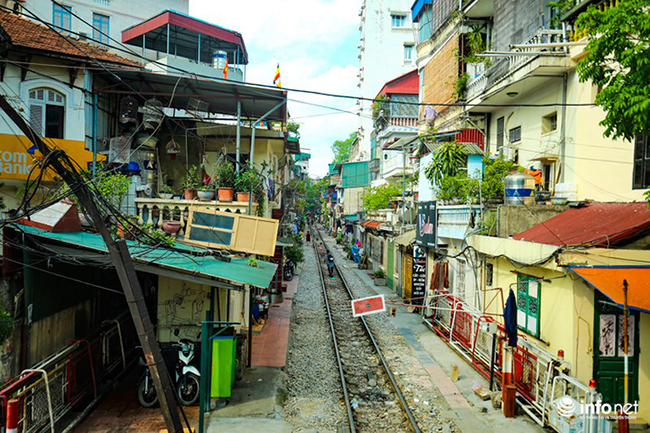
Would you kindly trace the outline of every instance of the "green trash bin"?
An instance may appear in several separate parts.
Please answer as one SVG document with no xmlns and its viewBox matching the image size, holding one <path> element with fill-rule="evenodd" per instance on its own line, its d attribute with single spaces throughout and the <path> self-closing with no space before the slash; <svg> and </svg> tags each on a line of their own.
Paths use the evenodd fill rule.
<svg viewBox="0 0 650 433">
<path fill-rule="evenodd" d="M 230 398 L 235 378 L 236 354 L 236 339 L 232 336 L 217 336 L 212 338 L 212 365 L 210 395 L 213 398 Z"/>
</svg>

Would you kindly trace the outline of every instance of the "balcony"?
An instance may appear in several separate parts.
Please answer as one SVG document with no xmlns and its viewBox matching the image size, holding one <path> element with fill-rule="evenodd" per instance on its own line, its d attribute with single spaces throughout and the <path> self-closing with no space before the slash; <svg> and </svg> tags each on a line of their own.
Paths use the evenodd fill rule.
<svg viewBox="0 0 650 433">
<path fill-rule="evenodd" d="M 477 67 L 472 70 L 479 73 L 470 76 L 468 83 L 466 99 L 472 105 L 483 103 L 505 103 L 512 102 L 512 98 L 506 97 L 505 93 L 523 93 L 544 84 L 555 76 L 576 68 L 564 48 L 551 46 L 564 41 L 564 34 L 562 30 L 540 29 L 537 33 L 511 51 L 514 55 L 501 58 L 481 74 Z M 484 111 L 486 107 L 479 108 Z"/>
<path fill-rule="evenodd" d="M 140 224 L 145 224 L 150 223 L 162 230 L 162 220 L 171 220 L 180 221 L 181 227 L 178 235 L 182 237 L 185 232 L 190 207 L 197 207 L 203 209 L 242 214 L 248 213 L 248 202 L 222 202 L 214 200 L 209 201 L 189 200 L 146 198 L 135 198 L 138 219 Z M 253 202 L 253 215 L 258 205 Z"/>
<path fill-rule="evenodd" d="M 395 154 L 395 155 L 382 161 L 382 177 L 388 181 L 401 179 L 404 174 L 407 177 L 413 174 L 413 166 L 410 161 L 410 159 L 407 154 L 406 162 L 406 166 L 401 152 Z"/>
<path fill-rule="evenodd" d="M 463 0 L 461 8 L 466 17 L 475 19 L 492 17 L 494 14 L 494 0 Z"/>
<path fill-rule="evenodd" d="M 473 228 L 469 226 L 472 220 L 472 213 L 474 216 L 474 220 L 477 224 L 480 219 L 482 208 L 480 205 L 458 205 L 440 206 L 438 209 L 438 237 L 457 239 L 464 239 L 468 231 Z"/>
<path fill-rule="evenodd" d="M 176 75 L 182 70 L 202 76 L 207 76 L 220 79 L 225 78 L 222 68 L 215 68 L 210 64 L 201 62 L 200 64 L 195 60 L 169 55 L 156 60 L 156 63 L 149 63 L 144 67 L 154 72 Z M 236 66 L 229 66 L 228 71 L 228 80 L 243 82 L 244 78 L 243 70 Z"/>
</svg>

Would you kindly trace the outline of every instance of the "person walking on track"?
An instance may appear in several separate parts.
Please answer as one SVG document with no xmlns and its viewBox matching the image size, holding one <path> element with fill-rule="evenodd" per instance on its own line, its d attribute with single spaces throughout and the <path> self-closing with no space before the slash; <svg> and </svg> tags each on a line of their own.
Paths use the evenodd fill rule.
<svg viewBox="0 0 650 433">
<path fill-rule="evenodd" d="M 325 259 L 326 265 L 327 263 L 328 269 L 329 277 L 333 279 L 334 279 L 334 258 L 330 251 L 326 249 Z"/>
</svg>

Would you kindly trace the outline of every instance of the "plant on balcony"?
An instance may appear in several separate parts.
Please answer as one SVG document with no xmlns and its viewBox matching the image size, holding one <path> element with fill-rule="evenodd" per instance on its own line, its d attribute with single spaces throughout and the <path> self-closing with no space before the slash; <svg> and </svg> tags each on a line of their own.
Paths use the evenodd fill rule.
<svg viewBox="0 0 650 433">
<path fill-rule="evenodd" d="M 389 103 L 390 98 L 384 94 L 380 94 L 373 103 L 372 107 L 373 111 L 373 120 L 377 120 L 383 117 L 388 117 L 390 108 Z"/>
<path fill-rule="evenodd" d="M 139 238 L 141 242 L 147 245 L 172 247 L 175 245 L 176 239 L 168 234 L 162 231 L 156 227 L 151 223 L 147 223 L 142 226 L 142 230 L 147 234 Z"/>
<path fill-rule="evenodd" d="M 457 176 L 466 165 L 467 159 L 467 153 L 463 145 L 455 142 L 444 142 L 436 150 L 430 163 L 424 169 L 424 176 L 430 181 L 432 185 L 440 185 L 443 178 L 449 176 Z"/>
<path fill-rule="evenodd" d="M 483 178 L 481 186 L 481 193 L 484 201 L 499 201 L 503 200 L 505 192 L 505 177 L 513 172 L 523 172 L 523 168 L 512 161 L 502 158 L 504 157 L 493 158 L 488 155 L 483 158 L 484 169 Z"/>
<path fill-rule="evenodd" d="M 375 187 L 370 187 L 365 189 L 365 193 L 362 197 L 363 203 L 362 208 L 367 211 L 373 210 L 384 209 L 388 208 L 393 197 L 401 195 L 402 191 L 400 187 L 394 184 L 388 184 Z"/>
<path fill-rule="evenodd" d="M 454 91 L 452 95 L 453 98 L 458 101 L 462 101 L 466 98 L 468 82 L 469 82 L 469 75 L 465 72 L 460 74 L 454 84 Z"/>
<path fill-rule="evenodd" d="M 199 183 L 197 179 L 197 166 L 195 165 L 189 167 L 185 176 L 182 181 L 182 186 L 184 190 L 184 197 L 186 200 L 190 200 L 194 199 L 195 195 L 196 188 L 198 187 Z"/>
<path fill-rule="evenodd" d="M 174 191 L 172 187 L 168 185 L 163 185 L 160 189 L 159 196 L 160 198 L 165 199 L 171 199 L 174 193 Z"/>
<path fill-rule="evenodd" d="M 224 158 L 219 163 L 216 167 L 215 174 L 215 182 L 218 187 L 218 201 L 231 202 L 234 198 L 234 190 L 236 179 L 235 167 L 233 163 Z"/>
</svg>

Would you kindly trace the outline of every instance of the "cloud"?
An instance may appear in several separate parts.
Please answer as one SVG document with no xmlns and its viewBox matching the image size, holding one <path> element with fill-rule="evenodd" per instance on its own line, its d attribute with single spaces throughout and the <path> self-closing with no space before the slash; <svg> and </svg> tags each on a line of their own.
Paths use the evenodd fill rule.
<svg viewBox="0 0 650 433">
<path fill-rule="evenodd" d="M 275 2 L 256 0 L 229 3 L 215 2 L 211 0 L 190 0 L 190 15 L 242 33 L 249 55 L 249 64 L 247 68 L 247 82 L 271 84 L 278 63 L 280 64 L 282 85 L 286 88 L 306 89 L 329 93 L 353 95 L 358 94 L 357 83 L 358 60 L 357 53 L 360 0 L 282 0 Z M 326 97 L 294 92 L 289 92 L 289 114 L 300 124 L 301 146 L 311 150 L 310 174 L 321 176 L 327 173 L 327 164 L 333 159 L 330 147 L 333 141 L 346 138 L 357 129 L 359 120 L 356 114 L 343 113 L 314 105 L 326 106 L 353 112 L 357 109 L 355 100 Z"/>
</svg>

